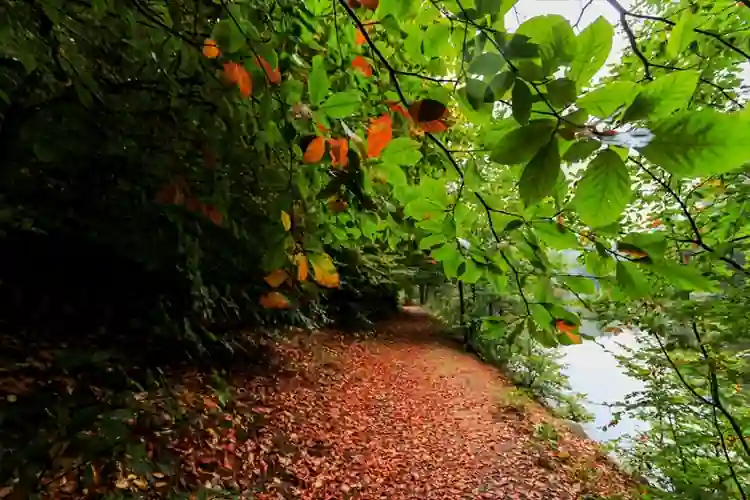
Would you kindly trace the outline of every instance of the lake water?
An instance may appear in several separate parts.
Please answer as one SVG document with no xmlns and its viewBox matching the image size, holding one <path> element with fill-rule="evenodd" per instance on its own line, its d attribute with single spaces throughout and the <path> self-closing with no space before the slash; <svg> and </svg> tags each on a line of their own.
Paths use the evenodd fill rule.
<svg viewBox="0 0 750 500">
<path fill-rule="evenodd" d="M 596 336 L 598 344 L 591 341 L 585 341 L 581 344 L 562 347 L 561 351 L 564 355 L 562 362 L 566 365 L 562 373 L 568 376 L 572 391 L 588 395 L 584 405 L 595 418 L 593 422 L 581 424 L 591 438 L 601 442 L 605 442 L 624 435 L 634 436 L 639 432 L 647 428 L 647 423 L 623 416 L 618 424 L 604 431 L 600 428 L 609 423 L 613 417 L 613 410 L 601 403 L 619 403 L 628 393 L 645 389 L 640 381 L 625 375 L 612 353 L 619 354 L 625 353 L 622 345 L 632 348 L 636 347 L 637 343 L 634 333 L 626 330 L 617 336 L 603 334 L 597 331 L 594 322 L 584 321 L 581 326 L 581 331 L 586 334 Z"/>
</svg>

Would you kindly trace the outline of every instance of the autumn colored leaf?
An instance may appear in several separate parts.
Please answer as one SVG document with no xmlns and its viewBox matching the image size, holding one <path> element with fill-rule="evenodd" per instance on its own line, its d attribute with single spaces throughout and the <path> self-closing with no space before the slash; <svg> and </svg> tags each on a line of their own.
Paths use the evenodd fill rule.
<svg viewBox="0 0 750 500">
<path fill-rule="evenodd" d="M 634 249 L 617 249 L 620 253 L 624 254 L 636 259 L 640 259 L 648 257 L 648 253 Z"/>
<path fill-rule="evenodd" d="M 361 45 L 367 42 L 365 36 L 362 31 L 358 28 L 356 29 L 355 38 L 355 42 L 357 45 Z"/>
<path fill-rule="evenodd" d="M 387 114 L 385 114 L 380 117 L 372 121 L 368 130 L 367 145 L 367 152 L 369 157 L 374 158 L 379 156 L 392 139 L 392 129 L 393 123 L 392 118 Z"/>
<path fill-rule="evenodd" d="M 399 114 L 406 119 L 412 119 L 409 113 L 407 110 L 400 102 L 390 101 L 386 103 L 390 109 L 395 112 Z"/>
<path fill-rule="evenodd" d="M 185 186 L 181 182 L 173 180 L 161 187 L 157 193 L 156 198 L 157 203 L 164 205 L 182 205 L 185 201 Z"/>
<path fill-rule="evenodd" d="M 267 284 L 273 288 L 277 288 L 286 281 L 290 277 L 287 271 L 283 269 L 277 269 L 268 274 L 264 279 Z"/>
<path fill-rule="evenodd" d="M 260 305 L 264 308 L 269 309 L 288 309 L 292 306 L 290 302 L 283 294 L 273 291 L 275 292 L 270 292 L 262 296 L 259 300 Z"/>
<path fill-rule="evenodd" d="M 286 211 L 282 211 L 281 213 L 281 217 L 282 225 L 283 226 L 285 231 L 289 231 L 291 228 L 291 220 L 290 216 Z"/>
<path fill-rule="evenodd" d="M 250 97 L 252 93 L 252 80 L 250 75 L 243 65 L 231 61 L 224 64 L 224 71 L 225 75 L 229 81 L 237 85 L 242 95 L 246 97 Z"/>
<path fill-rule="evenodd" d="M 329 130 L 326 126 L 319 122 L 315 124 L 317 129 L 322 133 L 326 133 L 330 131 Z"/>
<path fill-rule="evenodd" d="M 309 144 L 306 149 L 304 153 L 303 160 L 304 163 L 309 164 L 316 163 L 321 161 L 325 153 L 325 140 L 323 136 L 318 136 L 313 139 Z"/>
<path fill-rule="evenodd" d="M 314 276 L 314 280 L 321 286 L 329 288 L 338 288 L 340 285 L 340 280 L 339 275 L 331 258 L 326 254 L 316 254 L 310 257 L 310 263 L 312 266 Z"/>
<path fill-rule="evenodd" d="M 409 107 L 409 115 L 417 122 L 431 122 L 437 120 L 441 120 L 447 117 L 448 111 L 447 107 L 438 101 L 431 99 L 424 99 L 412 103 Z"/>
<path fill-rule="evenodd" d="M 577 329 L 577 325 L 573 323 L 568 322 L 564 320 L 556 320 L 555 325 L 557 329 L 561 332 L 566 333 L 574 333 Z"/>
<path fill-rule="evenodd" d="M 221 53 L 216 41 L 211 39 L 206 39 L 203 45 L 202 52 L 205 57 L 212 59 L 218 58 Z"/>
<path fill-rule="evenodd" d="M 328 200 L 328 206 L 331 211 L 335 213 L 343 212 L 348 206 L 348 202 L 336 197 L 334 197 Z"/>
<path fill-rule="evenodd" d="M 379 0 L 358 0 L 359 3 L 364 7 L 372 10 L 376 10 L 379 4 Z"/>
<path fill-rule="evenodd" d="M 352 67 L 358 70 L 366 77 L 371 77 L 373 73 L 372 67 L 367 60 L 363 57 L 358 55 L 353 59 L 352 63 Z"/>
<path fill-rule="evenodd" d="M 348 139 L 344 138 L 338 139 L 329 139 L 328 141 L 330 149 L 331 161 L 332 166 L 344 168 L 348 165 L 348 149 L 349 151 Z"/>
<path fill-rule="evenodd" d="M 424 132 L 435 133 L 440 133 L 445 131 L 448 127 L 443 121 L 439 120 L 432 120 L 434 121 L 424 122 L 419 125 Z"/>
<path fill-rule="evenodd" d="M 204 204 L 201 208 L 203 215 L 216 225 L 221 227 L 223 220 L 223 215 L 220 210 L 216 207 L 208 204 Z"/>
<path fill-rule="evenodd" d="M 264 71 L 269 81 L 273 84 L 277 84 L 281 83 L 281 76 L 280 72 L 278 68 L 271 68 L 270 63 L 262 56 L 258 55 L 256 58 L 256 62 Z"/>
<path fill-rule="evenodd" d="M 304 253 L 298 252 L 293 256 L 293 261 L 297 269 L 297 280 L 301 282 L 306 280 L 308 276 L 309 272 L 309 265 L 308 260 Z"/>
</svg>

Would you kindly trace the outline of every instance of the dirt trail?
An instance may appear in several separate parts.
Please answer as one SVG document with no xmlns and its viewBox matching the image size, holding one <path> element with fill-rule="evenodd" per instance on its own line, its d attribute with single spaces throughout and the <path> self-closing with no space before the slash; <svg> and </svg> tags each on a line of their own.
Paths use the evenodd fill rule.
<svg viewBox="0 0 750 500">
<path fill-rule="evenodd" d="M 498 404 L 499 397 L 511 389 L 496 369 L 436 337 L 439 328 L 429 316 L 413 309 L 380 326 L 377 337 L 365 340 L 336 340 L 330 335 L 299 336 L 283 348 L 287 372 L 273 391 L 267 392 L 260 412 L 266 413 L 266 423 L 257 439 L 260 443 L 255 473 L 263 477 L 259 498 L 466 499 L 576 499 L 595 494 L 604 495 L 624 494 L 632 484 L 611 466 L 592 444 L 560 427 L 556 450 L 548 441 L 534 437 L 534 424 L 545 421 L 553 422 L 544 410 L 532 403 L 522 410 Z"/>
</svg>

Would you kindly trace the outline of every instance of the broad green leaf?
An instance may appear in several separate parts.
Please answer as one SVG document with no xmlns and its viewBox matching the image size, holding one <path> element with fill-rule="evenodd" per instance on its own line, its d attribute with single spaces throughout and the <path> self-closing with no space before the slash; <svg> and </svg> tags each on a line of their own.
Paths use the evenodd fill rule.
<svg viewBox="0 0 750 500">
<path fill-rule="evenodd" d="M 399 165 L 387 162 L 382 162 L 377 168 L 392 186 L 403 186 L 408 184 L 408 180 L 404 171 Z"/>
<path fill-rule="evenodd" d="M 586 85 L 604 64 L 611 50 L 614 31 L 612 26 L 607 20 L 600 16 L 577 36 L 577 44 L 575 56 L 570 66 L 567 76 L 573 80 L 580 86 Z"/>
<path fill-rule="evenodd" d="M 587 93 L 577 101 L 577 106 L 586 110 L 591 114 L 600 118 L 608 118 L 614 114 L 619 108 L 629 106 L 638 93 L 640 88 L 636 83 L 629 81 L 617 81 L 605 85 Z"/>
<path fill-rule="evenodd" d="M 685 177 L 709 176 L 729 172 L 738 168 L 750 160 L 750 124 L 737 114 L 726 114 L 710 109 L 696 111 L 687 111 L 674 115 L 659 122 L 653 129 L 654 139 L 641 151 L 647 159 L 674 174 Z"/>
<path fill-rule="evenodd" d="M 512 110 L 513 116 L 520 124 L 524 125 L 528 123 L 530 118 L 532 102 L 532 95 L 530 90 L 526 83 L 522 80 L 516 79 L 513 87 L 512 96 Z"/>
<path fill-rule="evenodd" d="M 624 292 L 634 298 L 641 298 L 647 296 L 650 291 L 650 285 L 644 274 L 639 270 L 637 265 L 629 262 L 618 262 L 616 268 L 616 279 L 618 284 Z"/>
<path fill-rule="evenodd" d="M 572 163 L 579 162 L 587 158 L 601 147 L 601 143 L 599 141 L 591 139 L 587 139 L 582 141 L 577 141 L 563 154 L 563 160 Z"/>
<path fill-rule="evenodd" d="M 578 247 L 578 242 L 576 236 L 572 232 L 567 230 L 563 227 L 553 222 L 539 222 L 533 224 L 533 228 L 538 238 L 550 248 L 558 250 L 572 249 Z"/>
<path fill-rule="evenodd" d="M 624 236 L 618 244 L 618 250 L 622 249 L 624 244 L 630 244 L 637 249 L 647 253 L 650 258 L 655 259 L 662 257 L 667 249 L 667 240 L 664 232 L 644 232 L 640 233 L 631 233 Z"/>
<path fill-rule="evenodd" d="M 486 52 L 473 59 L 468 67 L 468 71 L 471 73 L 489 76 L 495 75 L 505 67 L 506 63 L 505 59 L 499 53 L 493 52 Z"/>
<path fill-rule="evenodd" d="M 400 21 L 407 17 L 416 2 L 413 0 L 380 0 L 376 14 L 377 19 L 383 19 L 388 15 L 392 15 L 396 19 Z"/>
<path fill-rule="evenodd" d="M 516 34 L 528 36 L 531 41 L 539 46 L 540 53 L 543 63 L 543 67 L 545 75 L 553 73 L 559 65 L 567 63 L 573 60 L 576 52 L 576 37 L 568 21 L 560 15 L 545 15 L 533 17 L 522 23 L 516 31 Z"/>
<path fill-rule="evenodd" d="M 700 17 L 692 13 L 690 9 L 685 9 L 676 25 L 672 29 L 670 33 L 667 45 L 667 53 L 670 58 L 676 58 L 688 45 L 697 35 L 693 30 L 700 23 Z"/>
<path fill-rule="evenodd" d="M 660 261 L 649 266 L 649 269 L 665 278 L 671 285 L 679 289 L 684 290 L 714 291 L 716 288 L 715 284 L 708 278 L 703 275 L 699 270 L 694 267 L 686 265 L 681 265 L 673 262 L 665 261 Z"/>
<path fill-rule="evenodd" d="M 631 191 L 628 171 L 622 159 L 615 153 L 609 150 L 604 150 L 591 162 L 578 185 L 572 203 L 581 219 L 584 223 L 592 227 L 605 226 L 617 221 L 629 201 Z"/>
<path fill-rule="evenodd" d="M 547 309 L 541 304 L 537 303 L 530 305 L 530 309 L 531 315 L 537 327 L 548 330 L 552 328 L 552 326 L 554 319 Z"/>
<path fill-rule="evenodd" d="M 515 75 L 511 70 L 498 74 L 490 81 L 489 86 L 495 100 L 502 99 L 512 87 L 515 80 Z"/>
<path fill-rule="evenodd" d="M 502 137 L 499 144 L 493 149 L 489 159 L 498 163 L 510 165 L 525 163 L 529 161 L 537 152 L 542 146 L 548 143 L 555 129 L 556 124 L 555 120 L 548 120 L 532 120 L 528 125 L 519 127 L 509 132 Z"/>
<path fill-rule="evenodd" d="M 431 234 L 420 240 L 419 249 L 426 250 L 436 246 L 445 244 L 446 240 L 445 235 L 441 233 L 434 233 L 436 234 Z"/>
<path fill-rule="evenodd" d="M 360 105 L 361 93 L 355 90 L 350 90 L 332 94 L 322 105 L 321 109 L 331 118 L 335 119 L 348 117 L 356 113 Z"/>
<path fill-rule="evenodd" d="M 481 15 L 493 14 L 498 16 L 501 19 L 513 6 L 518 0 L 475 0 L 476 11 Z"/>
<path fill-rule="evenodd" d="M 470 260 L 467 260 L 464 262 L 465 266 L 464 272 L 458 277 L 463 281 L 468 284 L 473 284 L 477 282 L 481 278 L 482 274 L 480 269 Z"/>
<path fill-rule="evenodd" d="M 623 121 L 632 121 L 645 119 L 654 120 L 668 115 L 679 109 L 686 107 L 696 89 L 699 79 L 699 71 L 675 71 L 667 75 L 658 78 L 645 86 L 625 112 L 623 116 Z"/>
<path fill-rule="evenodd" d="M 559 107 L 563 107 L 576 101 L 577 95 L 576 85 L 574 81 L 567 78 L 559 78 L 547 84 L 547 92 L 550 103 Z"/>
<path fill-rule="evenodd" d="M 325 69 L 323 56 L 317 55 L 313 57 L 311 70 L 308 81 L 308 91 L 310 98 L 312 104 L 317 105 L 321 104 L 329 92 L 330 86 L 327 74 Z"/>
<path fill-rule="evenodd" d="M 431 254 L 434 259 L 442 263 L 446 276 L 450 278 L 454 278 L 458 277 L 458 269 L 463 259 L 454 242 L 448 242 L 436 250 L 434 250 Z"/>
<path fill-rule="evenodd" d="M 596 284 L 592 278 L 583 277 L 575 277 L 569 276 L 560 278 L 562 282 L 566 284 L 570 289 L 577 293 L 585 295 L 592 295 L 596 293 Z"/>
<path fill-rule="evenodd" d="M 527 207 L 535 204 L 547 196 L 552 195 L 559 176 L 561 175 L 559 150 L 556 138 L 553 137 L 551 141 L 540 150 L 525 167 L 519 181 L 519 188 L 521 199 Z"/>
<path fill-rule="evenodd" d="M 381 161 L 384 163 L 390 163 L 396 165 L 413 165 L 419 162 L 422 158 L 422 154 L 419 150 L 422 144 L 414 140 L 407 137 L 399 137 L 390 142 L 381 155 Z"/>
<path fill-rule="evenodd" d="M 439 57 L 442 55 L 444 48 L 449 45 L 451 28 L 449 24 L 443 23 L 431 25 L 424 34 L 423 43 L 423 50 L 426 57 Z"/>
</svg>

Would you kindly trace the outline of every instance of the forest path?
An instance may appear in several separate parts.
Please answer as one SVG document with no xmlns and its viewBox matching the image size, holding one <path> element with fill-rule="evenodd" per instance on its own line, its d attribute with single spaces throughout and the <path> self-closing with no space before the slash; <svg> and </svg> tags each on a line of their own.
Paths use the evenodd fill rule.
<svg viewBox="0 0 750 500">
<path fill-rule="evenodd" d="M 439 324 L 418 308 L 408 308 L 403 314 L 378 326 L 375 336 L 358 341 L 319 333 L 300 335 L 289 341 L 285 356 L 289 367 L 275 389 L 264 398 L 266 424 L 258 436 L 265 459 L 259 461 L 264 478 L 258 498 L 467 499 L 577 499 L 620 494 L 624 495 L 633 484 L 612 466 L 591 442 L 572 434 L 537 404 L 515 405 L 509 395 L 512 388 L 497 370 L 439 337 Z M 534 436 L 536 425 L 545 422 L 558 427 L 556 442 Z"/>
</svg>

